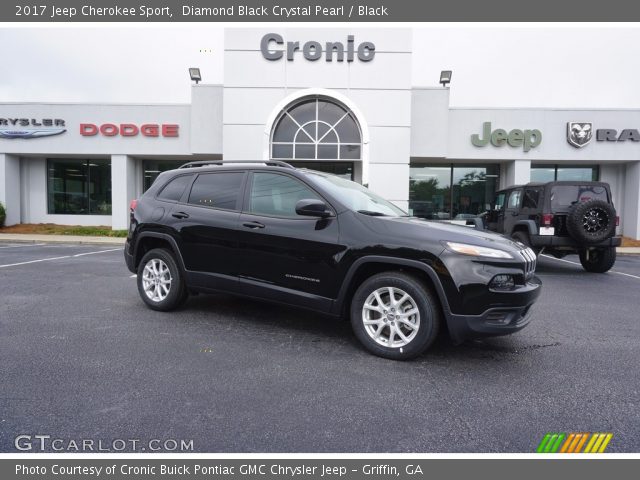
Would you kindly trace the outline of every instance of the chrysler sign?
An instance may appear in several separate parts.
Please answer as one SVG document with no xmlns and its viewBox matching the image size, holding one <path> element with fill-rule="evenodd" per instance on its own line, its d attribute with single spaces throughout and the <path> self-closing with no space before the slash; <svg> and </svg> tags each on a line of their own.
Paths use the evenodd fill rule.
<svg viewBox="0 0 640 480">
<path fill-rule="evenodd" d="M 29 139 L 63 134 L 66 130 L 65 125 L 65 121 L 61 119 L 49 118 L 38 119 L 30 118 L 0 118 L 0 138 L 15 139 Z"/>
</svg>

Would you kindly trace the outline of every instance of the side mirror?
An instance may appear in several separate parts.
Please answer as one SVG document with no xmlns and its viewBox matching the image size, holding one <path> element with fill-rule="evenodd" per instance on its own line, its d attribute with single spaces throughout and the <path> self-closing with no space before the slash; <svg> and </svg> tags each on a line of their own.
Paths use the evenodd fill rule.
<svg viewBox="0 0 640 480">
<path fill-rule="evenodd" d="M 320 200 L 314 199 L 302 199 L 297 202 L 295 210 L 298 215 L 305 216 L 309 216 L 325 218 L 331 216 L 331 212 L 327 209 L 327 205 Z"/>
</svg>

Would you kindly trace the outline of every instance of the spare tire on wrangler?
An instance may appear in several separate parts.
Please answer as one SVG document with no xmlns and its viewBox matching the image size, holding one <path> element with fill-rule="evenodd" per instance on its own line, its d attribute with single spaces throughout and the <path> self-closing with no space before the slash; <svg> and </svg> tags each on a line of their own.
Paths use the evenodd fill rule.
<svg viewBox="0 0 640 480">
<path fill-rule="evenodd" d="M 568 233 L 578 242 L 588 244 L 594 244 L 605 240 L 615 235 L 616 212 L 612 205 L 602 200 L 593 199 L 583 203 L 577 203 L 571 209 L 568 216 L 566 225 Z"/>
</svg>

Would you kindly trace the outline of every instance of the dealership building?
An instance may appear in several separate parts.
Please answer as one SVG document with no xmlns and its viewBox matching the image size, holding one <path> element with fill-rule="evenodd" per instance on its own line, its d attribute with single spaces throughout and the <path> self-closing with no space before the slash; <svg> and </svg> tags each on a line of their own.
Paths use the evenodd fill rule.
<svg viewBox="0 0 640 480">
<path fill-rule="evenodd" d="M 268 29 L 227 29 L 225 33 L 223 85 L 193 84 L 190 104 L 124 104 L 0 103 L 0 201 L 7 207 L 6 223 L 50 223 L 74 225 L 108 225 L 115 229 L 127 229 L 129 201 L 142 195 L 160 172 L 193 160 L 280 160 L 345 176 L 363 184 L 419 217 L 446 219 L 462 218 L 486 211 L 497 189 L 530 181 L 571 180 L 609 182 L 620 219 L 619 234 L 640 239 L 640 110 L 610 109 L 450 108 L 447 87 L 412 85 L 412 29 L 292 29 L 275 26 Z"/>
</svg>

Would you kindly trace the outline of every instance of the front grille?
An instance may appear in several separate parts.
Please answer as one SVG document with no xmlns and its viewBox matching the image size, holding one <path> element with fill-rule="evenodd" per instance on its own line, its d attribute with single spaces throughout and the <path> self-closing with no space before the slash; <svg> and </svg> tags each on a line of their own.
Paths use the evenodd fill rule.
<svg viewBox="0 0 640 480">
<path fill-rule="evenodd" d="M 534 252 L 529 248 L 525 248 L 519 252 L 525 263 L 524 268 L 525 276 L 525 280 L 528 280 L 533 277 L 536 267 L 536 256 Z"/>
</svg>

